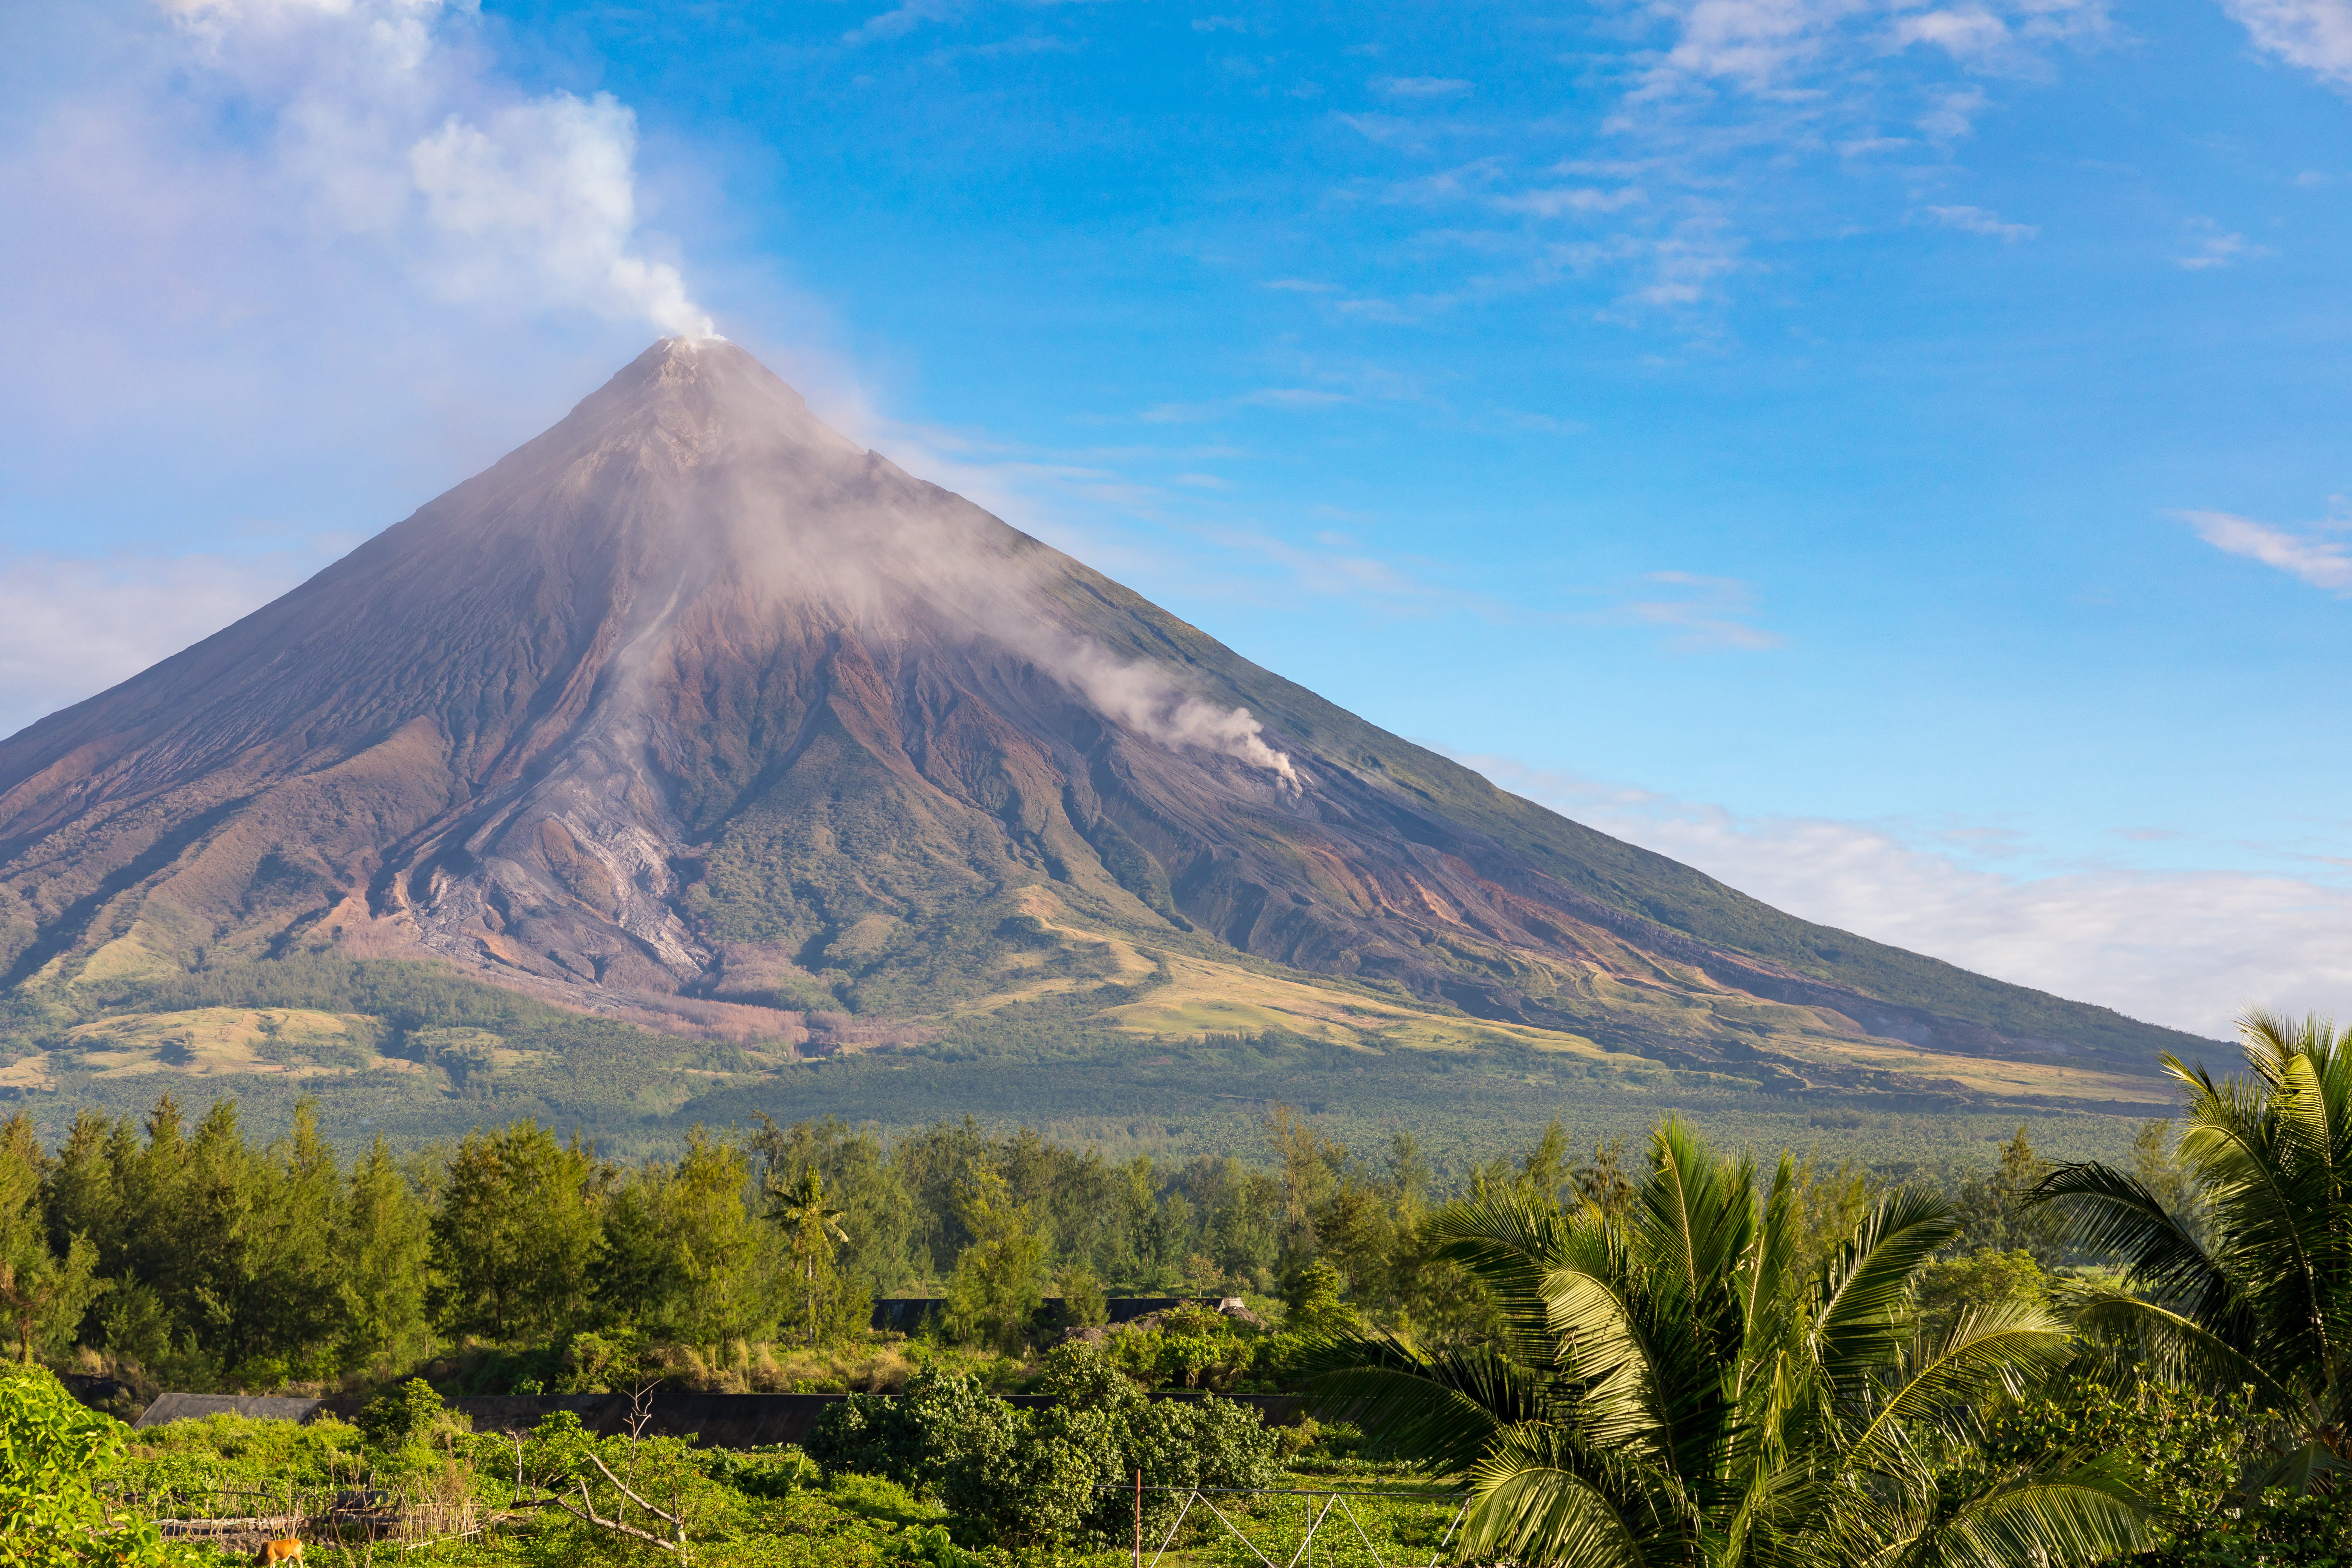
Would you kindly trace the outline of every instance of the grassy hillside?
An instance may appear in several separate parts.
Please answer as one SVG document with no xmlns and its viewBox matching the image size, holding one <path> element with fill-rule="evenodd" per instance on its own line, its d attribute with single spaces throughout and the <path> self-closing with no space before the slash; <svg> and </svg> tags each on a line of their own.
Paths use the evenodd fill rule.
<svg viewBox="0 0 2352 1568">
<path fill-rule="evenodd" d="M 383 1135 L 409 1147 L 522 1116 L 589 1132 L 614 1155 L 673 1147 L 690 1127 L 830 1115 L 897 1131 L 968 1115 L 1123 1153 L 1261 1152 L 1264 1118 L 1276 1102 L 1304 1108 L 1342 1141 L 1369 1150 L 1409 1131 L 1441 1174 L 1523 1146 L 1556 1118 L 1578 1142 L 1637 1134 L 1668 1111 L 1689 1118 L 1717 1141 L 1765 1149 L 1812 1147 L 1880 1166 L 1969 1167 L 2023 1121 L 2038 1146 L 2061 1156 L 2121 1152 L 2137 1119 L 2165 1111 L 2165 1098 L 2134 1083 L 1973 1061 L 1948 1065 L 2017 1077 L 1972 1084 L 1914 1074 L 1906 1086 L 1869 1092 L 1783 1095 L 1735 1074 L 1675 1069 L 1573 1038 L 1412 1011 L 1381 998 L 1313 987 L 1269 967 L 1213 969 L 1199 958 L 1127 950 L 1110 979 L 1056 979 L 992 1006 L 940 1015 L 919 1045 L 801 1059 L 782 1042 L 698 1043 L 566 1012 L 470 980 L 445 965 L 312 958 L 225 967 L 167 983 L 123 986 L 101 999 L 14 997 L 0 1022 L 0 1084 L 54 1139 L 81 1107 L 135 1118 L 167 1090 L 191 1105 L 230 1095 L 257 1128 L 282 1125 L 299 1098 L 315 1100 L 329 1137 L 350 1147 Z"/>
</svg>

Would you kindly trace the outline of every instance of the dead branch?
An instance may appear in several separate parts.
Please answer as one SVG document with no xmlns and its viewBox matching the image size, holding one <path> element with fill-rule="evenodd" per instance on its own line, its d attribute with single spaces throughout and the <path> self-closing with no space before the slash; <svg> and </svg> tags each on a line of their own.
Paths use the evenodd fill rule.
<svg viewBox="0 0 2352 1568">
<path fill-rule="evenodd" d="M 605 1520 L 595 1513 L 584 1478 L 578 1484 L 582 1498 L 582 1508 L 576 1510 L 560 1498 L 550 1498 L 550 1503 L 564 1512 L 593 1526 L 646 1542 L 666 1551 L 684 1554 L 683 1539 L 675 1543 L 619 1520 Z"/>
<path fill-rule="evenodd" d="M 669 1524 L 677 1533 L 678 1541 L 684 1540 L 684 1525 L 681 1514 L 665 1512 L 648 1502 L 617 1477 L 596 1454 L 590 1452 L 585 1456 L 624 1496 L 642 1508 L 651 1516 Z"/>
</svg>

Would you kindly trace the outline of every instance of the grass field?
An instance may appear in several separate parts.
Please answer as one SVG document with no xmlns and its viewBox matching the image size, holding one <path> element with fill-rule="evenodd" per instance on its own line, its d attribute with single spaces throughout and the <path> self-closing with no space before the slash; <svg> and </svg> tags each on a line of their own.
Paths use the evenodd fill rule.
<svg viewBox="0 0 2352 1568">
<path fill-rule="evenodd" d="M 848 1046 L 816 1059 L 782 1041 L 701 1042 L 558 1010 L 435 965 L 319 959 L 223 969 L 102 993 L 63 993 L 0 1018 L 0 1091 L 28 1110 L 50 1142 L 83 1107 L 136 1119 L 168 1089 L 192 1107 L 231 1096 L 257 1131 L 286 1125 L 299 1099 L 314 1100 L 326 1136 L 348 1151 L 380 1135 L 407 1149 L 524 1116 L 593 1137 L 609 1155 L 629 1157 L 677 1148 L 689 1129 L 830 1116 L 894 1132 L 967 1115 L 995 1130 L 1022 1126 L 1115 1156 L 1265 1155 L 1264 1121 L 1277 1102 L 1307 1110 L 1339 1141 L 1368 1152 L 1410 1132 L 1441 1180 L 1528 1146 L 1556 1119 L 1580 1148 L 1604 1137 L 1636 1142 L 1663 1115 L 1683 1116 L 1718 1143 L 1771 1152 L 1786 1147 L 1888 1168 L 1970 1169 L 2022 1121 L 2039 1148 L 2058 1157 L 2120 1154 L 2138 1121 L 2169 1111 L 2168 1084 L 2060 1054 L 2011 1061 L 1933 1051 L 1861 1033 L 1843 1016 L 1703 986 L 1693 973 L 1585 977 L 1594 999 L 1667 1041 L 1737 1032 L 1757 1058 L 1677 1067 L 1576 1034 L 1479 1019 L 1349 981 L 1304 974 L 1201 941 L 1152 945 L 1036 886 L 1021 895 L 1036 940 L 884 1047 Z"/>
</svg>

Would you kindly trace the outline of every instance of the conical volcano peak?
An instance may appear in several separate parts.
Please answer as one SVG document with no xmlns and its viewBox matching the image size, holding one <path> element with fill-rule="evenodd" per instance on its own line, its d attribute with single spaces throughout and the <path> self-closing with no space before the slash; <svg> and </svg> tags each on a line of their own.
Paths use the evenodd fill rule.
<svg viewBox="0 0 2352 1568">
<path fill-rule="evenodd" d="M 1125 587 L 832 430 L 748 351 L 720 338 L 657 341 L 547 431 L 253 616 L 112 689 L 0 742 L 0 984 L 166 975 L 217 959 L 316 951 L 435 955 L 569 1004 L 604 1010 L 738 1004 L 782 1011 L 910 1016 L 1118 974 L 1142 987 L 1155 952 L 1227 952 L 1371 987 L 1327 1020 L 1357 1030 L 1364 994 L 1629 1046 L 1666 1062 L 1755 1061 L 1763 1017 L 1795 1083 L 1861 1035 L 1984 1055 L 2030 1037 L 2036 1051 L 2109 1037 L 2084 1011 L 1787 919 L 1690 870 L 1558 818 L 1260 668 Z M 1276 1016 L 1210 1011 L 1228 1026 L 1276 1027 Z"/>
<path fill-rule="evenodd" d="M 817 420 L 802 395 L 740 346 L 723 338 L 670 338 L 657 341 L 574 408 L 569 416 L 516 456 L 543 447 L 572 457 L 626 448 L 632 441 L 654 440 L 648 453 L 691 467 L 724 455 L 740 458 L 770 451 L 801 461 L 827 458 L 837 463 L 862 461 L 864 449 Z"/>
</svg>

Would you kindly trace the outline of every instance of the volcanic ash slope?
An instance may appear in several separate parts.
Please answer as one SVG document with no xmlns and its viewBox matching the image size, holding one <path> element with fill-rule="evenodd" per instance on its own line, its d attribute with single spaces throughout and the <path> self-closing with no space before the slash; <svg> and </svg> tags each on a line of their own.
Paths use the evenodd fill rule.
<svg viewBox="0 0 2352 1568">
<path fill-rule="evenodd" d="M 1233 972 L 1325 996 L 1296 1013 L 1370 1041 L 1402 1017 L 1474 1018 L 1686 1064 L 1727 1064 L 1787 1089 L 1872 1082 L 1919 1058 L 2066 1063 L 2094 1075 L 2144 1075 L 2158 1051 L 2200 1042 L 1784 916 L 1700 874 L 1549 814 L 1264 671 L 1131 592 L 832 431 L 748 353 L 720 340 L 660 342 L 550 430 L 255 615 L 134 679 L 0 742 L 0 981 L 83 985 L 306 951 L 436 955 L 573 1007 L 690 1010 L 694 998 L 877 1020 L 925 1018 L 1103 974 Z M 1129 1003 L 1111 1021 L 1144 1032 L 1196 1016 Z"/>
</svg>

